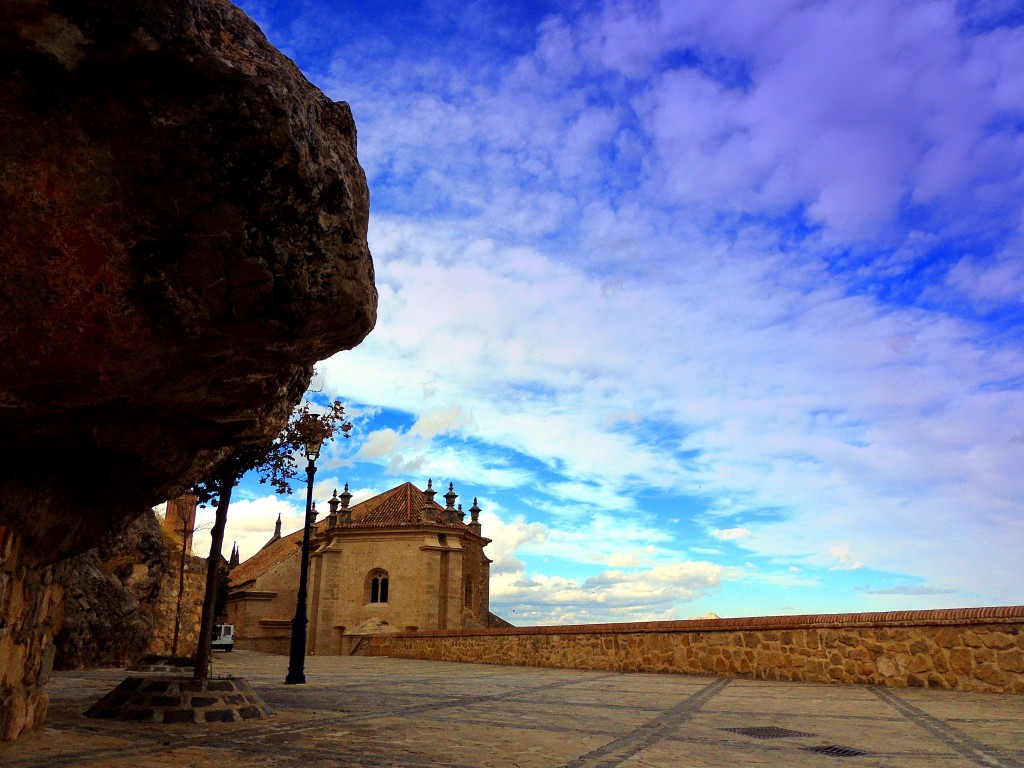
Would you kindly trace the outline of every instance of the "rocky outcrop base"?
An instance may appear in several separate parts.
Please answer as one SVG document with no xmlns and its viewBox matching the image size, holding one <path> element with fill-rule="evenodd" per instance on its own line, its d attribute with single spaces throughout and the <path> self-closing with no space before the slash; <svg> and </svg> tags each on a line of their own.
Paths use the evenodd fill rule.
<svg viewBox="0 0 1024 768">
<path fill-rule="evenodd" d="M 179 589 L 180 547 L 176 553 L 172 545 L 180 542 L 167 542 L 153 512 L 148 510 L 134 521 L 105 537 L 99 547 L 67 561 L 61 575 L 66 588 L 64 620 L 55 641 L 57 647 L 56 668 L 124 667 L 146 654 L 178 655 L 187 656 L 195 653 L 205 584 L 206 563 L 204 559 L 186 555 L 177 649 L 173 641 Z"/>
<path fill-rule="evenodd" d="M 133 676 L 127 678 L 86 712 L 87 717 L 142 722 L 165 723 L 197 723 L 230 722 L 266 718 L 274 714 L 273 709 L 254 691 L 249 683 L 241 678 L 213 679 L 202 681 L 165 676 Z"/>
</svg>

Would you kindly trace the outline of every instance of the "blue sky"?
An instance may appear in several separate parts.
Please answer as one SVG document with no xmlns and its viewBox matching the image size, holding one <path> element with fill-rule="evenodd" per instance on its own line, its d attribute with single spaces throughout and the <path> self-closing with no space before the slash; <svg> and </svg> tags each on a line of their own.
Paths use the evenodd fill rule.
<svg viewBox="0 0 1024 768">
<path fill-rule="evenodd" d="M 348 403 L 356 425 L 352 439 L 330 450 L 316 478 L 320 505 L 347 481 L 359 499 L 402 482 L 454 484 L 466 509 L 479 496 L 492 564 L 492 608 L 518 625 L 683 618 L 1014 604 L 1024 603 L 1024 217 L 1024 12 L 1018 2 L 756 1 L 513 3 L 434 1 L 421 3 L 243 2 L 242 6 L 318 88 L 352 105 L 371 193 L 370 239 L 380 292 L 379 325 L 361 346 L 319 364 L 324 393 Z M 287 530 L 299 527 L 302 494 L 277 499 L 248 479 L 232 507 L 228 535 L 248 557 L 265 541 L 280 510 Z"/>
</svg>

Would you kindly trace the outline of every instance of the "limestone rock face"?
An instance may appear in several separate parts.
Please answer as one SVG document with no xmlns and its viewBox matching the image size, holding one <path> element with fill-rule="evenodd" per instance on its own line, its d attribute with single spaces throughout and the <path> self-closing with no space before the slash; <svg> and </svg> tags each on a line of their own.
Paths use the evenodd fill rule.
<svg viewBox="0 0 1024 768">
<path fill-rule="evenodd" d="M 55 667 L 61 669 L 73 669 L 106 666 L 123 667 L 144 655 L 152 630 L 152 615 L 141 611 L 139 602 L 117 577 L 106 570 L 94 549 L 73 558 L 68 574 L 71 580 L 66 581 L 64 621 L 54 641 L 56 648 Z"/>
<path fill-rule="evenodd" d="M 308 382 L 313 362 L 359 343 L 375 324 L 376 293 L 367 242 L 368 190 L 356 156 L 356 131 L 348 104 L 332 101 L 310 84 L 243 13 L 225 0 L 75 0 L 0 0 L 0 350 L 0 524 L 19 532 L 26 565 L 40 565 L 86 550 L 120 519 L 179 493 L 227 455 L 230 445 L 274 435 Z"/>
<path fill-rule="evenodd" d="M 55 667 L 65 669 L 128 665 L 144 655 L 150 644 L 154 626 L 154 608 L 162 600 L 173 602 L 176 583 L 169 553 L 160 528 L 152 511 L 148 511 L 137 519 L 106 535 L 99 546 L 67 561 L 60 576 L 65 589 L 65 607 L 62 625 L 54 641 L 56 648 Z M 161 595 L 161 586 L 170 587 L 166 591 L 173 594 Z"/>
</svg>

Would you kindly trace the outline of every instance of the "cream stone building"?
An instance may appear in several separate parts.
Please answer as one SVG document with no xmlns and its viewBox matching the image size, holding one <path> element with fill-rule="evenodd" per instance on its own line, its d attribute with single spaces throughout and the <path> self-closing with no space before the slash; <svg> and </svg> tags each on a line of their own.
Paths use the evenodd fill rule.
<svg viewBox="0 0 1024 768">
<path fill-rule="evenodd" d="M 341 496 L 335 493 L 329 503 L 329 515 L 316 523 L 310 546 L 307 651 L 314 655 L 350 654 L 367 634 L 417 630 L 476 628 L 508 624 L 489 612 L 489 564 L 483 548 L 491 541 L 482 535 L 476 498 L 467 524 L 451 483 L 443 507 L 435 501 L 431 480 L 423 492 L 408 482 L 351 507 L 347 484 Z M 287 654 L 296 606 L 303 530 L 281 537 L 279 518 L 275 534 L 260 551 L 231 570 L 228 621 L 235 625 L 235 643 L 240 647 Z"/>
</svg>

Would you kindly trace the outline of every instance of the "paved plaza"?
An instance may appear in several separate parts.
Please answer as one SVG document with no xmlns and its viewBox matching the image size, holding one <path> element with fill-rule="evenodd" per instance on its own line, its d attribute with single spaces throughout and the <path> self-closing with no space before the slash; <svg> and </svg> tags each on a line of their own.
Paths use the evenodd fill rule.
<svg viewBox="0 0 1024 768">
<path fill-rule="evenodd" d="M 357 657 L 308 658 L 305 686 L 284 686 L 287 657 L 239 651 L 214 654 L 214 674 L 245 677 L 278 713 L 268 720 L 204 725 L 128 723 L 87 719 L 81 713 L 127 675 L 122 669 L 55 673 L 48 688 L 52 698 L 47 727 L 0 747 L 0 766 L 141 766 L 249 768 L 260 766 L 410 766 L 611 768 L 615 766 L 856 766 L 924 768 L 976 766 L 1024 768 L 1024 696 L 774 682 L 676 675 L 628 674 Z"/>
</svg>

